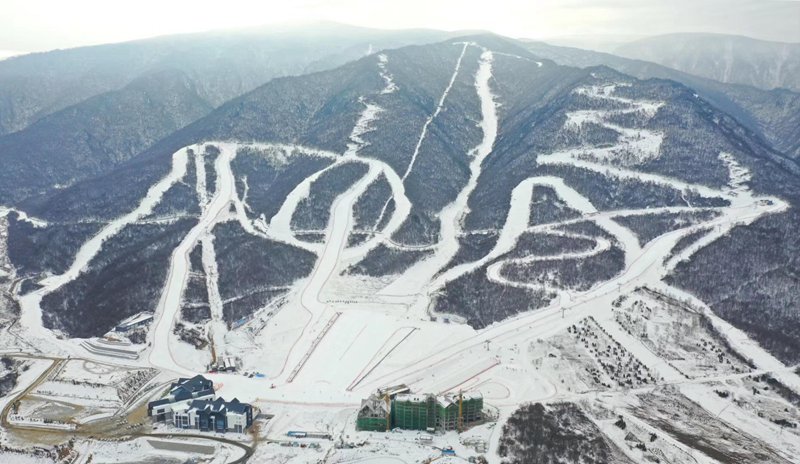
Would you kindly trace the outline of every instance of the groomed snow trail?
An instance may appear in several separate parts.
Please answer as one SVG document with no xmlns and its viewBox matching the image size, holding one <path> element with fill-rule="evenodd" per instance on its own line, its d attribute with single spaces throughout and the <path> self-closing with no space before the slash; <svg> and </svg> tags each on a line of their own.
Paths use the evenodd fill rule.
<svg viewBox="0 0 800 464">
<path fill-rule="evenodd" d="M 230 164 L 236 153 L 236 145 L 228 143 L 213 143 L 221 150 L 215 162 L 215 168 L 217 175 L 217 188 L 196 225 L 192 228 L 173 252 L 165 286 L 155 311 L 155 319 L 148 338 L 151 344 L 148 360 L 154 366 L 178 373 L 191 373 L 199 366 L 186 367 L 174 357 L 170 347 L 175 320 L 181 306 L 183 292 L 191 269 L 189 255 L 202 237 L 210 233 L 220 217 L 226 214 L 229 206 L 233 200 L 237 196 L 234 179 Z"/>
<path fill-rule="evenodd" d="M 464 43 L 449 82 L 442 94 L 433 113 L 425 121 L 408 165 L 401 179 L 404 183 L 412 171 L 422 145 L 427 135 L 429 127 L 433 121 L 439 114 L 444 106 L 445 101 L 456 80 L 460 70 L 462 61 L 469 44 Z M 377 230 L 382 221 L 392 197 L 390 197 L 384 204 L 373 228 Z"/>
<path fill-rule="evenodd" d="M 206 168 L 204 155 L 201 153 L 195 152 L 193 157 L 195 166 L 196 178 L 196 192 L 200 209 L 203 210 L 206 206 L 208 202 L 208 197 L 206 181 Z"/>
<path fill-rule="evenodd" d="M 69 269 L 62 274 L 49 277 L 39 282 L 44 288 L 38 291 L 42 295 L 51 293 L 79 276 L 87 267 L 92 259 L 99 253 L 105 241 L 113 237 L 126 226 L 133 223 L 152 212 L 153 208 L 159 204 L 164 194 L 176 183 L 183 179 L 187 171 L 187 164 L 188 158 L 187 147 L 173 154 L 172 168 L 169 174 L 149 189 L 145 197 L 133 211 L 112 221 L 88 241 L 82 245 Z"/>
<path fill-rule="evenodd" d="M 202 264 L 205 275 L 209 306 L 212 318 L 209 330 L 214 347 L 214 351 L 218 357 L 225 355 L 225 336 L 227 333 L 227 326 L 224 320 L 223 303 L 218 284 L 219 280 L 219 273 L 217 263 L 214 240 L 213 234 L 210 231 L 202 235 L 199 242 L 202 248 Z"/>
<path fill-rule="evenodd" d="M 568 114 L 567 130 L 592 122 L 619 132 L 620 148 L 637 155 L 620 160 L 606 147 L 564 151 L 540 156 L 540 162 L 585 167 L 609 177 L 651 181 L 679 191 L 691 190 L 730 202 L 731 206 L 710 208 L 669 207 L 599 211 L 586 195 L 556 176 L 538 176 L 522 180 L 511 192 L 509 210 L 495 245 L 485 257 L 441 272 L 458 251 L 464 231 L 462 225 L 485 158 L 490 155 L 498 132 L 497 107 L 491 86 L 495 54 L 484 49 L 474 83 L 481 105 L 483 138 L 470 152 L 470 178 L 454 200 L 440 212 L 441 234 L 432 257 L 418 263 L 360 306 L 348 300 L 378 287 L 368 279 L 350 280 L 340 272 L 380 244 L 409 250 L 414 248 L 393 243 L 390 238 L 409 216 L 411 205 L 405 194 L 404 181 L 413 166 L 413 159 L 403 177 L 382 161 L 358 156 L 376 119 L 386 114 L 366 96 L 360 100 L 364 107 L 350 135 L 346 151 L 340 154 L 291 145 L 208 142 L 221 148 L 215 163 L 217 190 L 209 197 L 200 179 L 206 173 L 201 156 L 195 155 L 198 200 L 203 207 L 200 219 L 171 254 L 170 267 L 148 340 L 153 344 L 144 362 L 183 376 L 206 371 L 200 357 L 192 358 L 172 333 L 191 268 L 189 254 L 199 244 L 203 245 L 202 263 L 206 276 L 213 321 L 209 326 L 217 352 L 242 356 L 247 369 L 265 373 L 265 380 L 232 374 L 213 374 L 221 396 L 255 402 L 277 411 L 271 432 L 280 435 L 300 421 L 301 411 L 313 411 L 314 419 L 301 424 L 330 430 L 331 421 L 350 421 L 360 399 L 380 387 L 404 382 L 417 392 L 485 391 L 486 402 L 500 411 L 501 423 L 521 403 L 531 401 L 577 401 L 585 398 L 556 381 L 553 373 L 534 366 L 527 346 L 564 332 L 568 327 L 591 315 L 639 361 L 660 376 L 659 384 L 674 384 L 696 398 L 714 398 L 700 382 L 733 379 L 729 377 L 695 379 L 689 383 L 636 337 L 621 331 L 613 319 L 612 302 L 621 295 L 645 286 L 679 297 L 708 312 L 710 320 L 737 350 L 790 387 L 800 391 L 800 378 L 746 336 L 712 314 L 700 301 L 662 282 L 675 265 L 735 227 L 787 209 L 788 205 L 777 198 L 755 196 L 748 188 L 749 173 L 727 152 L 719 155 L 730 171 L 729 186 L 718 189 L 636 171 L 634 166 L 659 154 L 660 133 L 643 133 L 606 122 L 607 112 L 584 110 Z M 227 330 L 223 320 L 212 231 L 216 223 L 237 220 L 247 233 L 294 245 L 317 254 L 314 270 L 290 288 L 276 321 L 271 319 L 253 333 L 246 329 Z M 521 313 L 477 331 L 465 325 L 432 322 L 425 311 L 432 295 L 449 282 L 485 266 L 488 279 L 501 285 L 559 292 L 560 298 L 545 308 Z M 249 219 L 246 198 L 239 198 L 231 163 L 240 147 L 268 148 L 276 157 L 304 153 L 328 157 L 334 163 L 302 180 L 288 195 L 273 218 Z M 609 249 L 620 245 L 626 254 L 623 272 L 582 292 L 515 281 L 503 275 L 503 266 L 543 261 L 584 259 Z M 299 240 L 291 228 L 292 215 L 313 184 L 326 171 L 347 162 L 367 164 L 368 171 L 332 201 L 323 244 Z M 347 247 L 348 237 L 353 231 L 353 207 L 370 185 L 383 174 L 388 179 L 396 206 L 388 225 L 360 246 Z M 666 233 L 641 246 L 635 234 L 615 221 L 619 217 L 713 210 L 718 215 L 709 220 Z M 525 233 L 558 235 L 592 242 L 584 248 L 564 253 L 509 256 Z M 570 208 L 579 212 L 581 217 L 544 224 L 529 224 L 534 188 L 549 187 Z M 185 176 L 187 148 L 173 154 L 172 172 L 149 191 L 146 198 L 106 239 L 137 218 L 149 213 L 166 190 Z M 628 110 L 652 116 L 659 110 L 660 102 L 636 102 L 613 95 L 618 84 L 584 88 L 586 95 L 628 105 Z M 55 339 L 29 310 L 35 296 L 22 308 L 28 326 L 47 334 L 67 353 L 85 354 L 76 347 Z M 591 221 L 614 237 L 610 239 L 563 231 L 565 225 Z M 439 114 L 469 45 L 465 43 L 450 82 L 418 139 L 415 158 L 431 121 Z M 387 69 L 387 56 L 377 55 L 377 67 L 385 85 L 380 94 L 393 93 L 397 87 Z M 679 241 L 701 228 L 710 230 L 704 237 L 665 261 Z M 616 398 L 635 393 L 611 389 L 600 396 Z M 71 281 L 89 264 L 90 256 L 83 264 L 76 258 L 77 273 L 63 278 Z M 489 455 L 496 455 L 498 431 L 494 428 Z M 735 420 L 762 420 L 737 413 Z M 706 408 L 721 413 L 719 401 Z M 337 412 L 322 419 L 318 411 Z M 366 290 L 347 287 L 365 283 Z"/>
<path fill-rule="evenodd" d="M 440 213 L 440 238 L 433 256 L 413 266 L 394 282 L 385 288 L 381 293 L 390 294 L 398 294 L 419 293 L 431 280 L 457 253 L 459 246 L 458 238 L 462 231 L 462 222 L 468 211 L 468 200 L 477 185 L 483 161 L 491 152 L 497 136 L 498 125 L 497 106 L 489 83 L 492 77 L 492 66 L 493 56 L 491 51 L 485 50 L 481 54 L 478 71 L 475 78 L 475 86 L 481 105 L 482 119 L 480 125 L 483 135 L 481 142 L 470 152 L 470 178 L 453 202 L 446 206 Z"/>
<path fill-rule="evenodd" d="M 270 236 L 288 244 L 312 250 L 318 254 L 320 247 L 319 243 L 311 245 L 296 238 L 291 227 L 291 219 L 300 202 L 307 198 L 310 193 L 310 187 L 319 177 L 327 171 L 339 165 L 339 161 L 313 174 L 305 179 L 299 184 L 289 193 L 278 211 L 269 221 L 268 232 Z"/>
<path fill-rule="evenodd" d="M 43 297 L 53 292 L 79 277 L 87 268 L 94 257 L 102 250 L 103 244 L 114 236 L 127 226 L 150 214 L 155 206 L 159 204 L 163 196 L 171 187 L 184 178 L 187 171 L 188 154 L 187 147 L 173 153 L 171 170 L 167 175 L 149 189 L 146 195 L 134 210 L 110 222 L 95 235 L 81 246 L 68 270 L 62 274 L 48 277 L 38 282 L 41 288 L 20 297 L 19 302 L 21 310 L 20 325 L 36 339 L 43 340 L 52 347 L 56 346 L 69 352 L 74 352 L 75 346 L 57 339 L 51 331 L 44 328 L 42 324 L 42 312 L 40 304 Z"/>
<path fill-rule="evenodd" d="M 433 113 L 427 119 L 424 124 L 408 166 L 402 177 L 403 180 L 407 179 L 413 169 L 422 144 L 427 134 L 430 125 L 433 121 L 440 113 L 444 105 L 444 103 L 452 88 L 458 75 L 462 61 L 467 49 L 468 44 L 464 44 L 461 52 L 458 58 L 453 72 L 447 86 L 441 96 Z M 491 53 L 487 51 L 489 58 L 487 59 L 491 60 Z"/>
</svg>

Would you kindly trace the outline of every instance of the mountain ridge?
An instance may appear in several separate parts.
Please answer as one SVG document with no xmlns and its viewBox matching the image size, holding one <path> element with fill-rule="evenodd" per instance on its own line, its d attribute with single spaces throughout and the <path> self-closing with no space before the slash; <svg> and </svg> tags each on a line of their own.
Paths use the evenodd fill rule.
<svg viewBox="0 0 800 464">
<path fill-rule="evenodd" d="M 285 441 L 287 429 L 331 431 L 332 440 L 318 440 L 340 461 L 389 457 L 419 461 L 440 457 L 415 431 L 394 430 L 392 440 L 375 439 L 376 431 L 357 430 L 356 420 L 384 402 L 386 385 L 400 385 L 414 394 L 400 399 L 480 398 L 486 415 L 466 431 L 430 435 L 436 448 L 450 446 L 464 459 L 527 463 L 532 460 L 600 462 L 791 461 L 800 451 L 796 427 L 800 402 L 800 316 L 795 288 L 800 284 L 800 169 L 795 158 L 774 146 L 756 123 L 724 110 L 716 101 L 735 107 L 731 88 L 702 81 L 706 90 L 694 89 L 684 74 L 675 72 L 684 82 L 651 76 L 642 79 L 615 68 L 624 64 L 645 75 L 649 67 L 627 60 L 577 68 L 543 57 L 519 42 L 492 35 L 474 35 L 380 51 L 328 70 L 275 78 L 216 107 L 138 150 L 62 187 L 27 193 L 22 175 L 7 178 L 21 198 L 0 211 L 0 293 L 0 316 L 10 329 L 0 342 L 60 359 L 41 391 L 68 405 L 74 399 L 53 389 L 63 374 L 106 377 L 123 363 L 160 375 L 151 385 L 200 374 L 214 381 L 218 395 L 251 403 L 274 415 L 262 436 Z M 271 461 L 277 453 L 319 460 L 318 451 L 263 442 L 253 451 L 255 460 Z M 119 423 L 120 414 L 97 420 L 94 409 L 80 410 L 95 427 Z M 144 312 L 145 325 L 117 331 L 120 320 Z M 211 372 L 220 359 L 237 363 L 236 372 Z M 609 57 L 571 53 L 568 59 L 605 61 Z M 65 380 L 69 396 L 90 384 Z M 383 431 L 389 405 L 374 417 Z M 179 70 L 170 75 L 177 83 L 193 83 Z M 52 417 L 29 408 L 24 397 L 22 413 Z"/>
<path fill-rule="evenodd" d="M 800 81 L 797 77 L 800 69 L 800 43 L 787 43 L 763 41 L 747 37 L 716 34 L 695 34 L 686 33 L 649 37 L 619 46 L 615 49 L 615 53 L 627 57 L 652 61 L 678 70 L 728 83 L 745 84 L 768 90 L 781 87 L 795 91 L 800 90 Z"/>
</svg>

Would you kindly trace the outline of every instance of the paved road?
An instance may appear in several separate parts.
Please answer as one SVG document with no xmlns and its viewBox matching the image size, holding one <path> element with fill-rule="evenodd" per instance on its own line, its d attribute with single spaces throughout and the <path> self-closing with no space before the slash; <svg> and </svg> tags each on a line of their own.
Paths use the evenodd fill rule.
<svg viewBox="0 0 800 464">
<path fill-rule="evenodd" d="M 46 359 L 53 359 L 52 364 L 24 390 L 14 398 L 7 403 L 0 413 L 0 423 L 4 429 L 9 429 L 13 426 L 8 421 L 8 414 L 14 403 L 29 393 L 34 389 L 52 373 L 60 364 L 64 360 L 59 360 L 51 358 Z M 23 428 L 27 428 L 23 426 L 14 425 L 14 427 Z M 41 430 L 40 428 L 36 428 L 36 430 Z"/>
<path fill-rule="evenodd" d="M 221 443 L 237 447 L 244 451 L 244 455 L 238 459 L 230 462 L 229 464 L 242 464 L 247 462 L 252 456 L 254 452 L 253 448 L 237 441 L 219 437 L 209 435 L 197 434 L 188 434 L 146 433 L 133 435 L 137 437 L 147 437 L 170 438 L 192 438 L 215 441 Z"/>
</svg>

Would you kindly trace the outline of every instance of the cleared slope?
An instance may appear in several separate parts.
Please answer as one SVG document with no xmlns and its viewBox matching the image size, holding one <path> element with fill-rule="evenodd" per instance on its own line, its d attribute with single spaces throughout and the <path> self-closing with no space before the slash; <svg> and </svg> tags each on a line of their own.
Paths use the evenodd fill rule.
<svg viewBox="0 0 800 464">
<path fill-rule="evenodd" d="M 718 108 L 734 117 L 741 123 L 755 132 L 760 134 L 775 148 L 794 158 L 800 157 L 800 134 L 796 129 L 800 124 L 800 93 L 784 89 L 765 90 L 750 86 L 737 84 L 729 84 L 690 74 L 652 62 L 621 57 L 611 54 L 551 45 L 540 42 L 530 42 L 525 44 L 532 53 L 555 61 L 560 64 L 579 67 L 608 66 L 618 71 L 641 79 L 656 78 L 667 79 L 679 82 L 691 88 Z"/>
</svg>

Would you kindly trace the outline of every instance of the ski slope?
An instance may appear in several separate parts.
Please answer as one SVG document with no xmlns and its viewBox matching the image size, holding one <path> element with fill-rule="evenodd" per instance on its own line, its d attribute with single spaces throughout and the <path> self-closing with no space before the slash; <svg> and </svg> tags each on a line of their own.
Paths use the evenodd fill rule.
<svg viewBox="0 0 800 464">
<path fill-rule="evenodd" d="M 499 136 L 498 103 L 493 72 L 496 57 L 509 55 L 481 47 L 473 87 L 480 104 L 480 142 L 463 157 L 470 175 L 454 200 L 440 211 L 439 241 L 421 249 L 396 243 L 392 237 L 408 219 L 412 208 L 405 186 L 432 123 L 440 113 L 470 48 L 479 45 L 464 43 L 448 83 L 432 113 L 423 122 L 408 166 L 401 174 L 384 161 L 361 154 L 377 120 L 388 115 L 374 97 L 398 92 L 387 55 L 377 55 L 375 71 L 385 84 L 373 94 L 360 96 L 361 111 L 341 154 L 298 145 L 213 141 L 186 147 L 174 153 L 170 172 L 149 189 L 145 197 L 128 213 L 110 222 L 80 248 L 67 272 L 40 280 L 41 288 L 20 298 L 23 330 L 44 349 L 91 359 L 98 357 L 71 340 L 61 340 L 42 326 L 40 299 L 79 277 L 92 263 L 107 240 L 153 211 L 167 191 L 186 176 L 188 162 L 194 162 L 198 180 L 194 187 L 201 212 L 196 223 L 171 253 L 168 273 L 157 305 L 144 357 L 137 362 L 183 377 L 205 372 L 207 356 L 173 336 L 191 269 L 189 255 L 200 244 L 212 318 L 206 329 L 216 354 L 240 357 L 245 372 L 262 372 L 263 378 L 231 374 L 210 374 L 224 397 L 250 401 L 276 414 L 274 437 L 297 425 L 334 428 L 331 422 L 320 424 L 297 415 L 297 411 L 323 412 L 336 420 L 349 420 L 362 399 L 379 388 L 403 383 L 417 393 L 480 392 L 499 416 L 500 423 L 523 402 L 571 401 L 594 392 L 579 392 L 560 380 L 556 369 L 538 368 L 532 345 L 545 345 L 588 317 L 659 378 L 659 385 L 675 385 L 716 415 L 723 412 L 705 382 L 735 380 L 735 375 L 687 380 L 680 371 L 617 323 L 612 304 L 644 287 L 678 298 L 701 310 L 737 352 L 751 361 L 756 371 L 769 372 L 794 391 L 800 392 L 800 377 L 735 328 L 713 314 L 702 301 L 665 283 L 664 278 L 681 262 L 736 227 L 785 210 L 790 206 L 779 198 L 758 195 L 748 187 L 749 173 L 729 152 L 718 155 L 729 171 L 729 184 L 719 189 L 636 169 L 659 156 L 664 134 L 609 123 L 610 110 L 583 109 L 568 113 L 563 130 L 577 130 L 590 123 L 619 133 L 617 143 L 601 147 L 586 146 L 538 155 L 538 164 L 577 167 L 599 173 L 610 181 L 627 179 L 728 201 L 729 206 L 696 209 L 690 205 L 635 209 L 601 210 L 576 186 L 555 175 L 532 176 L 513 186 L 508 211 L 493 248 L 478 259 L 447 267 L 459 250 L 470 199 Z M 284 243 L 313 253 L 317 259 L 310 274 L 294 282 L 283 300 L 269 307 L 270 317 L 260 326 L 229 327 L 224 320 L 214 233 L 215 225 L 236 220 L 248 234 Z M 479 330 L 464 324 L 433 320 L 433 301 L 448 283 L 484 268 L 489 281 L 501 286 L 550 291 L 558 295 L 546 308 L 521 313 Z M 270 149 L 274 157 L 308 153 L 332 161 L 294 186 L 271 218 L 252 219 L 248 214 L 246 177 L 243 196 L 236 189 L 237 175 L 231 164 L 242 148 Z M 615 247 L 624 250 L 624 270 L 582 292 L 561 286 L 513 280 L 505 271 L 508 266 L 550 261 L 581 261 Z M 333 199 L 321 243 L 309 240 L 292 227 L 291 218 L 323 174 L 346 163 L 362 163 L 368 170 Z M 389 221 L 364 242 L 350 246 L 348 240 L 354 231 L 354 207 L 370 185 L 382 176 L 388 180 L 394 205 Z M 378 279 L 350 276 L 344 271 L 382 244 L 393 249 L 433 252 L 399 274 Z M 711 219 L 664 233 L 642 246 L 634 233 L 620 224 L 617 218 L 709 210 L 718 213 Z M 584 240 L 592 245 L 580 251 L 510 256 L 526 232 Z M 581 217 L 541 224 L 529 224 L 536 186 L 550 188 L 567 207 L 578 212 Z M 622 105 L 618 112 L 654 117 L 664 102 L 621 98 L 614 93 L 623 83 L 578 88 L 585 96 Z M 758 428 L 761 439 L 778 447 L 800 451 L 796 435 L 774 437 L 774 427 L 765 419 L 738 410 L 725 420 Z M 216 191 L 207 194 L 203 145 L 214 145 L 221 151 L 215 161 Z M 566 231 L 563 227 L 585 221 L 596 223 L 611 239 Z M 676 254 L 672 252 L 681 239 L 699 230 L 709 231 Z M 497 456 L 497 432 L 490 437 L 490 455 Z M 608 389 L 617 401 L 626 394 L 624 389 Z M 388 200 L 381 209 L 375 229 L 387 213 Z"/>
</svg>

